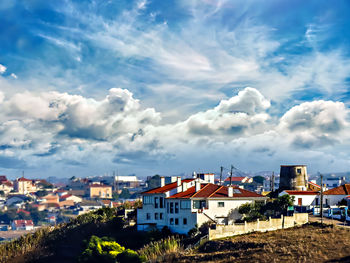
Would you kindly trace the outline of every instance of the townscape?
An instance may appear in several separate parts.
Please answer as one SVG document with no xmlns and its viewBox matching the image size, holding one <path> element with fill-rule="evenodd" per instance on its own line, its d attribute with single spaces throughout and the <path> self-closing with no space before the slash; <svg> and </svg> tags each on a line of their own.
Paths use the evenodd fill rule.
<svg viewBox="0 0 350 263">
<path fill-rule="evenodd" d="M 286 195 L 290 196 L 293 203 L 288 209 L 288 214 L 299 213 L 308 213 L 315 216 L 320 215 L 321 195 L 321 187 L 317 177 L 312 180 L 308 178 L 306 166 L 302 165 L 287 166 L 282 164 L 280 175 L 237 176 L 229 173 L 225 176 L 221 174 L 207 173 L 194 173 L 185 178 L 178 176 L 162 176 L 156 175 L 143 180 L 138 179 L 135 175 L 127 176 L 109 176 L 90 178 L 81 178 L 71 177 L 66 184 L 60 183 L 51 183 L 43 179 L 28 179 L 23 176 L 11 181 L 4 175 L 0 176 L 0 236 L 5 241 L 41 227 L 67 222 L 79 215 L 96 210 L 103 207 L 118 208 L 123 208 L 124 216 L 133 215 L 129 224 L 137 224 L 138 230 L 149 230 L 155 227 L 161 229 L 167 226 L 172 232 L 186 234 L 195 227 L 207 222 L 220 225 L 231 225 L 236 221 L 242 219 L 242 215 L 238 211 L 239 207 L 244 204 L 265 203 L 269 198 Z M 345 177 L 331 177 L 323 179 L 323 216 L 350 222 L 350 185 L 346 181 Z"/>
</svg>

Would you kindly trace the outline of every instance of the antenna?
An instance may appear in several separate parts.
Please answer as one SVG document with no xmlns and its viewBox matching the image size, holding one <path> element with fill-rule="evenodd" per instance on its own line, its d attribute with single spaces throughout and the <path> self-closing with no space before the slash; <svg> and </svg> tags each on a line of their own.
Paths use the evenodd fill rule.
<svg viewBox="0 0 350 263">
<path fill-rule="evenodd" d="M 230 186 L 232 186 L 232 180 L 233 170 L 234 166 L 232 165 L 231 164 L 230 178 Z"/>
<path fill-rule="evenodd" d="M 222 181 L 223 168 L 221 165 L 220 170 L 220 181 L 219 182 L 221 186 L 223 184 Z"/>
</svg>

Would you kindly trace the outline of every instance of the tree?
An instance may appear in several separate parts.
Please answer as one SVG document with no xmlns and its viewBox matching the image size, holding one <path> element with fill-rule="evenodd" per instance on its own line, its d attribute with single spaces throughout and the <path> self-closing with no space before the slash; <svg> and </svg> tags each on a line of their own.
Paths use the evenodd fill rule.
<svg viewBox="0 0 350 263">
<path fill-rule="evenodd" d="M 146 181 L 148 186 L 148 189 L 151 189 L 156 188 L 160 186 L 160 176 L 157 174 L 156 174 Z"/>
<path fill-rule="evenodd" d="M 253 178 L 253 182 L 260 184 L 263 184 L 265 179 L 263 176 L 254 176 Z"/>
<path fill-rule="evenodd" d="M 44 190 L 40 190 L 35 193 L 37 197 L 42 197 L 47 195 L 48 193 L 48 191 Z"/>
<path fill-rule="evenodd" d="M 121 194 L 119 196 L 120 199 L 129 199 L 131 195 L 128 189 L 124 188 L 123 187 Z"/>
</svg>

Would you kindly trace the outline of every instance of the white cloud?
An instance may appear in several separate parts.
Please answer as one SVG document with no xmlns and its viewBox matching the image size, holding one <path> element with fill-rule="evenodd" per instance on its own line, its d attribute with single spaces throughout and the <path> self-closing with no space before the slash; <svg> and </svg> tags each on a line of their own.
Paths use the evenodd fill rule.
<svg viewBox="0 0 350 263">
<path fill-rule="evenodd" d="M 7 69 L 4 65 L 0 64 L 0 74 L 3 74 L 6 70 Z"/>
<path fill-rule="evenodd" d="M 15 79 L 17 79 L 18 78 L 16 74 L 12 73 L 11 74 L 10 76 Z"/>
</svg>

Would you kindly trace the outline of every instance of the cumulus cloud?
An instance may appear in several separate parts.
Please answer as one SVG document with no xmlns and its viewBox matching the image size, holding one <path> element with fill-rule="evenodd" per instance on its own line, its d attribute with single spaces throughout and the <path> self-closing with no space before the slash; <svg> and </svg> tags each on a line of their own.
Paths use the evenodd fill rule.
<svg viewBox="0 0 350 263">
<path fill-rule="evenodd" d="M 283 115 L 280 121 L 279 129 L 283 132 L 291 133 L 294 145 L 305 148 L 307 147 L 327 145 L 331 144 L 340 139 L 340 134 L 348 128 L 348 123 L 347 118 L 349 111 L 342 102 L 325 101 L 321 100 L 318 101 L 306 102 L 292 108 Z"/>
<path fill-rule="evenodd" d="M 227 100 L 223 100 L 214 108 L 204 112 L 200 112 L 189 117 L 185 123 L 190 133 L 198 135 L 229 134 L 238 136 L 245 135 L 248 131 L 255 132 L 261 129 L 257 126 L 265 124 L 269 117 L 265 110 L 270 107 L 270 103 L 258 90 L 251 88 L 246 88 L 239 92 L 238 95 Z"/>
<path fill-rule="evenodd" d="M 0 74 L 1 74 L 5 73 L 6 69 L 7 69 L 4 65 L 0 64 Z"/>
</svg>

